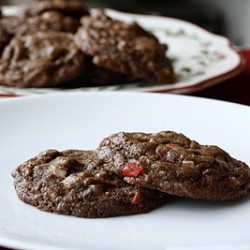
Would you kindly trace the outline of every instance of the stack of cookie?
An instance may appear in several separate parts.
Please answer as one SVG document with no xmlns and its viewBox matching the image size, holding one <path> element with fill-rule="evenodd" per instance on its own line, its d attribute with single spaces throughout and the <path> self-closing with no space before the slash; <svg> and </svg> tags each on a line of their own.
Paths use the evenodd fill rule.
<svg viewBox="0 0 250 250">
<path fill-rule="evenodd" d="M 181 134 L 171 131 L 164 131 L 152 134 L 141 133 L 116 133 L 102 140 L 97 149 L 93 151 L 75 150 L 68 150 L 60 152 L 56 150 L 48 150 L 29 160 L 17 167 L 12 174 L 17 195 L 23 201 L 45 211 L 74 216 L 92 218 L 116 216 L 143 213 L 147 212 L 164 204 L 175 197 L 186 197 L 194 199 L 221 200 L 229 200 L 241 198 L 247 195 L 250 189 L 250 169 L 246 164 L 233 158 L 218 146 L 203 146 Z"/>
<path fill-rule="evenodd" d="M 129 83 L 138 80 L 148 80 L 158 83 L 172 83 L 176 80 L 171 62 L 166 56 L 167 46 L 160 43 L 154 35 L 146 31 L 135 23 L 131 24 L 126 24 L 108 17 L 103 10 L 90 10 L 79 0 L 68 1 L 64 0 L 42 0 L 21 7 L 19 15 L 11 16 L 0 16 L 0 85 L 16 87 L 67 87 L 81 86 L 88 84 L 92 86 L 107 84 Z"/>
</svg>

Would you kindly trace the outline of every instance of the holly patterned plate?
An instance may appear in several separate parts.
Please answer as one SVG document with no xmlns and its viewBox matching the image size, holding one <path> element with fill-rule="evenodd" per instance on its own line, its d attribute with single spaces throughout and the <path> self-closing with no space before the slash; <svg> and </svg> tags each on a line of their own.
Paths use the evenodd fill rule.
<svg viewBox="0 0 250 250">
<path fill-rule="evenodd" d="M 130 91 L 155 92 L 187 93 L 194 92 L 215 84 L 232 77 L 239 73 L 243 68 L 242 60 L 240 56 L 234 49 L 231 43 L 227 38 L 213 34 L 191 23 L 177 19 L 165 17 L 141 15 L 125 13 L 109 9 L 106 9 L 107 14 L 114 18 L 130 23 L 135 21 L 147 30 L 155 34 L 162 43 L 166 43 L 169 47 L 167 54 L 172 60 L 177 79 L 176 83 L 172 84 L 159 84 L 152 82 L 138 82 L 127 84 L 122 84 L 93 87 L 83 87 L 75 89 L 43 88 L 13 88 L 0 86 L 0 95 L 23 95 L 49 93 L 60 91 L 66 92 L 67 91 Z M 17 10 L 12 7 L 6 7 L 2 9 L 8 14 L 11 14 Z"/>
</svg>

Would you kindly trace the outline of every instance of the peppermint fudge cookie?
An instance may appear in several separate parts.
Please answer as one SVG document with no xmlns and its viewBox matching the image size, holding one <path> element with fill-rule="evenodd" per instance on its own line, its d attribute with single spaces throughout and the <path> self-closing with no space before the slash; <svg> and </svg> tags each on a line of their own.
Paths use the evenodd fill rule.
<svg viewBox="0 0 250 250">
<path fill-rule="evenodd" d="M 64 15 L 60 12 L 54 10 L 50 10 L 42 13 L 39 15 L 29 17 L 21 16 L 7 16 L 1 19 L 0 18 L 0 23 L 10 34 L 14 35 L 19 34 L 23 34 L 40 31 L 46 31 L 51 30 L 68 32 L 75 33 L 79 26 L 79 21 L 73 17 Z"/>
<path fill-rule="evenodd" d="M 69 0 L 71 1 L 65 0 L 52 0 L 54 1 L 48 0 L 42 0 L 44 1 L 39 1 L 28 4 L 25 5 L 22 9 L 21 15 L 26 16 L 36 16 L 42 14 L 42 13 L 47 11 L 54 10 L 59 11 L 67 15 L 69 15 L 76 18 L 80 18 L 81 16 L 88 15 L 89 13 L 88 7 L 84 5 L 83 1 L 77 0 Z"/>
<path fill-rule="evenodd" d="M 233 158 L 223 150 L 216 146 L 209 146 L 201 145 L 181 134 L 170 131 L 164 131 L 157 133 L 116 133 L 104 139 L 100 144 L 97 150 L 99 158 L 105 162 L 104 167 L 106 170 L 122 177 L 129 184 L 155 189 L 174 195 L 179 196 L 190 197 L 196 199 L 227 200 L 239 198 L 247 195 L 250 185 L 250 169 L 246 164 Z"/>
<path fill-rule="evenodd" d="M 101 162 L 96 156 L 95 151 L 68 150 L 60 152 L 56 150 L 48 150 L 16 167 L 12 174 L 16 191 L 19 198 L 23 201 L 44 211 L 80 217 L 94 218 L 115 216 L 144 213 L 156 208 L 165 203 L 168 199 L 168 195 L 158 191 L 130 185 L 115 175 L 111 175 L 102 169 Z"/>
<path fill-rule="evenodd" d="M 84 56 L 75 45 L 73 35 L 69 33 L 56 31 L 41 31 L 17 36 L 12 39 L 8 46 L 6 46 L 2 54 L 0 62 L 0 84 L 15 87 L 54 87 L 70 81 L 79 76 L 84 67 Z"/>
<path fill-rule="evenodd" d="M 98 11 L 91 13 L 91 16 L 86 16 L 81 19 L 82 24 L 75 36 L 75 41 L 79 48 L 86 54 L 93 57 L 93 63 L 101 67 L 127 75 L 137 79 L 149 80 L 162 83 L 170 83 L 174 82 L 175 78 L 172 66 L 170 60 L 166 57 L 167 45 L 159 43 L 156 37 L 144 30 L 138 24 L 127 24 L 109 17 L 102 11 Z"/>
</svg>

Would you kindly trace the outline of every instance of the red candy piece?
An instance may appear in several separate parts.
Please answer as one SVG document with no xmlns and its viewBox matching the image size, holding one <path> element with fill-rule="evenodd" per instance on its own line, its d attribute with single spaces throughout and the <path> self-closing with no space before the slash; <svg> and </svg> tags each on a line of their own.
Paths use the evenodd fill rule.
<svg viewBox="0 0 250 250">
<path fill-rule="evenodd" d="M 131 201 L 131 204 L 135 205 L 140 203 L 141 198 L 142 196 L 142 194 L 139 189 L 134 195 Z"/>
<path fill-rule="evenodd" d="M 139 165 L 135 163 L 129 163 L 123 168 L 122 173 L 125 176 L 132 177 L 136 177 L 143 173 L 144 170 Z"/>
<path fill-rule="evenodd" d="M 178 146 L 177 144 L 170 143 L 165 145 L 170 148 L 175 150 Z"/>
</svg>

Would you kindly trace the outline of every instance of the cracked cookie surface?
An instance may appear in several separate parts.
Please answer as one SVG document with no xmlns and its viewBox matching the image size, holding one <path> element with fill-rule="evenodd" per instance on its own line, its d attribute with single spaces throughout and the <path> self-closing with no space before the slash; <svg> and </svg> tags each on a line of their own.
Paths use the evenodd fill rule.
<svg viewBox="0 0 250 250">
<path fill-rule="evenodd" d="M 110 174 L 102 169 L 100 160 L 97 157 L 95 151 L 69 150 L 59 152 L 56 150 L 47 150 L 17 167 L 12 174 L 16 191 L 19 198 L 23 201 L 45 211 L 80 217 L 95 218 L 144 213 L 158 207 L 163 204 L 168 200 L 169 196 L 161 192 L 157 191 L 130 185 L 117 176 Z"/>
<path fill-rule="evenodd" d="M 201 145 L 195 141 L 191 140 L 185 136 L 171 131 L 162 131 L 164 132 L 150 134 L 142 133 L 127 133 L 123 132 L 114 134 L 104 139 L 100 144 L 97 150 L 99 158 L 105 162 L 104 167 L 106 170 L 116 174 L 122 176 L 126 182 L 143 187 L 147 187 L 163 191 L 173 195 L 189 197 L 196 199 L 227 200 L 239 198 L 248 194 L 250 183 L 250 168 L 244 163 L 235 159 L 223 150 L 216 146 L 211 146 Z"/>
</svg>

